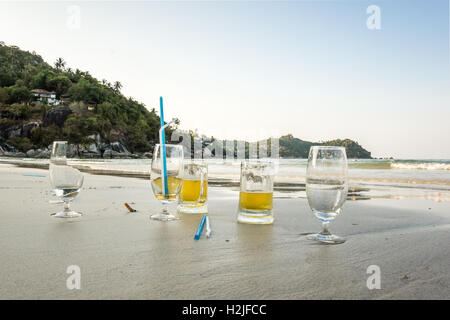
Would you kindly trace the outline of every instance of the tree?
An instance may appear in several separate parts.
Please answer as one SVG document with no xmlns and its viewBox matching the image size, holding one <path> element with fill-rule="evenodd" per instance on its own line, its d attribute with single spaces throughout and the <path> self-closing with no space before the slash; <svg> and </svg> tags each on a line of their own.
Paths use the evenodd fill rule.
<svg viewBox="0 0 450 320">
<path fill-rule="evenodd" d="M 64 75 L 61 74 L 51 78 L 47 80 L 47 86 L 50 90 L 55 92 L 58 99 L 59 97 L 65 93 L 66 93 L 72 84 L 72 83 L 68 77 Z"/>
<path fill-rule="evenodd" d="M 132 125 L 127 128 L 126 141 L 129 148 L 131 152 L 144 152 L 149 150 L 150 146 L 148 142 L 147 133 L 150 129 L 147 123 L 142 119 L 141 119 L 134 124 L 136 125 Z"/>
<path fill-rule="evenodd" d="M 49 83 L 51 79 L 53 79 L 56 75 L 54 72 L 49 69 L 46 69 L 41 71 L 32 77 L 30 84 L 31 88 L 36 89 L 40 89 L 51 90 L 49 87 Z"/>
<path fill-rule="evenodd" d="M 115 92 L 118 93 L 119 93 L 122 88 L 122 84 L 118 81 L 115 81 L 113 87 Z"/>
<path fill-rule="evenodd" d="M 92 103 L 97 104 L 103 102 L 104 98 L 103 94 L 102 89 L 98 84 L 96 85 L 85 79 L 81 78 L 77 83 L 71 86 L 68 92 L 71 97 L 72 101 L 82 101 L 88 103 Z"/>
<path fill-rule="evenodd" d="M 63 131 L 65 136 L 69 142 L 77 145 L 77 152 L 79 152 L 79 145 L 89 145 L 95 141 L 87 136 L 92 135 L 98 133 L 98 129 L 96 125 L 96 121 L 93 117 L 85 118 L 76 115 L 72 115 L 65 121 Z"/>
<path fill-rule="evenodd" d="M 32 142 L 27 138 L 26 137 L 24 138 L 16 136 L 12 137 L 10 137 L 7 141 L 8 144 L 23 152 L 25 152 L 32 148 L 33 146 Z"/>
<path fill-rule="evenodd" d="M 57 140 L 61 138 L 61 129 L 57 126 L 51 126 L 47 127 L 39 127 L 32 129 L 31 134 L 31 140 L 36 146 L 41 147 L 45 147 L 51 144 L 52 142 Z"/>
<path fill-rule="evenodd" d="M 7 92 L 8 96 L 6 103 L 9 104 L 19 103 L 28 102 L 31 98 L 31 93 L 29 89 L 27 87 L 23 86 L 12 86 L 7 88 Z"/>
<path fill-rule="evenodd" d="M 6 88 L 1 88 L 0 86 L 0 104 L 2 104 L 6 102 L 7 100 L 8 102 L 8 92 Z"/>
<path fill-rule="evenodd" d="M 66 64 L 66 62 L 62 59 L 64 58 L 58 58 L 55 63 L 55 65 L 54 63 L 56 69 L 60 71 L 62 71 L 64 68 Z"/>
</svg>

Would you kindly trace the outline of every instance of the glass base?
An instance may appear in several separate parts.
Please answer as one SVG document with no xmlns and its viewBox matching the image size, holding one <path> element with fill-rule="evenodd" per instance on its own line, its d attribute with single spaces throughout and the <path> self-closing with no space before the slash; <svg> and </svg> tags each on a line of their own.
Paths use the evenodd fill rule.
<svg viewBox="0 0 450 320">
<path fill-rule="evenodd" d="M 149 217 L 153 220 L 164 221 L 169 221 L 178 220 L 180 219 L 176 216 L 170 214 L 160 213 L 159 214 L 155 214 Z"/>
<path fill-rule="evenodd" d="M 238 214 L 237 220 L 239 223 L 254 224 L 272 224 L 274 221 L 273 213 L 272 209 L 267 211 L 258 212 L 250 211 L 239 211 Z"/>
<path fill-rule="evenodd" d="M 60 212 L 51 214 L 51 216 L 55 217 L 56 218 L 77 218 L 82 216 L 82 213 L 80 213 L 73 211 L 62 211 Z"/>
<path fill-rule="evenodd" d="M 198 206 L 194 206 L 178 205 L 177 207 L 177 211 L 178 213 L 191 214 L 203 214 L 208 213 L 208 209 L 207 205 Z"/>
<path fill-rule="evenodd" d="M 345 242 L 347 240 L 346 239 L 335 235 L 329 234 L 318 233 L 316 234 L 312 234 L 307 236 L 306 239 L 311 240 L 312 240 L 328 244 L 340 244 Z"/>
</svg>

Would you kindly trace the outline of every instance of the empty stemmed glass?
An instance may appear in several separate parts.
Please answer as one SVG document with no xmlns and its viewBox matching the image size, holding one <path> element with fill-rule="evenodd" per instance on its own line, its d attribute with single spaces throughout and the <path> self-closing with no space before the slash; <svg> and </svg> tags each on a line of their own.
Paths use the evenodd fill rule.
<svg viewBox="0 0 450 320">
<path fill-rule="evenodd" d="M 331 234 L 329 230 L 329 224 L 340 213 L 347 196 L 348 188 L 348 177 L 347 160 L 345 148 L 341 147 L 327 146 L 314 146 L 310 148 L 307 167 L 306 188 L 307 197 L 309 205 L 316 217 L 322 221 L 322 230 L 320 233 L 309 235 L 307 239 L 328 243 L 336 244 L 345 242 L 344 238 Z"/>
<path fill-rule="evenodd" d="M 49 167 L 49 175 L 54 194 L 63 201 L 64 205 L 63 211 L 51 215 L 60 218 L 74 218 L 79 217 L 83 214 L 70 210 L 70 204 L 80 191 L 83 184 L 84 178 L 83 174 L 78 170 L 68 165 L 66 156 L 67 146 L 67 141 L 55 141 L 53 144 Z"/>
<path fill-rule="evenodd" d="M 167 206 L 176 201 L 182 186 L 183 164 L 183 147 L 180 145 L 165 144 L 165 150 L 160 144 L 156 144 L 154 150 L 151 167 L 151 184 L 154 195 L 162 204 L 163 208 L 161 213 L 152 215 L 151 218 L 155 220 L 166 221 L 175 220 L 179 218 L 169 213 Z M 166 160 L 166 166 L 164 169 L 164 156 Z"/>
</svg>

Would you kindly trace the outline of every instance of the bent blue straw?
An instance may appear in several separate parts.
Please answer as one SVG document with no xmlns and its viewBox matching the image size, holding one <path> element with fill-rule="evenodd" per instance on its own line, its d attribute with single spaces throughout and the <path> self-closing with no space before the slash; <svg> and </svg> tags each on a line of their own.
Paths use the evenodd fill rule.
<svg viewBox="0 0 450 320">
<path fill-rule="evenodd" d="M 164 123 L 163 101 L 163 97 L 160 97 L 160 112 L 161 128 L 162 130 L 160 134 L 160 143 L 162 155 L 163 176 L 162 174 L 163 181 L 162 181 L 164 188 L 164 195 L 166 196 L 170 193 L 168 192 L 167 175 L 167 170 L 166 155 L 165 140 Z"/>
<path fill-rule="evenodd" d="M 205 224 L 206 218 L 207 220 L 207 216 L 208 215 L 204 214 L 200 223 L 197 230 L 196 234 L 194 235 L 194 239 L 197 240 L 199 240 Z"/>
</svg>

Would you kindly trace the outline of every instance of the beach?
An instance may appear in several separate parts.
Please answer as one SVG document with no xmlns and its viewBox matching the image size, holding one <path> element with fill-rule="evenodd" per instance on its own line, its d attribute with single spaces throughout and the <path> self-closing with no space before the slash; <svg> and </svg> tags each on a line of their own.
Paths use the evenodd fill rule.
<svg viewBox="0 0 450 320">
<path fill-rule="evenodd" d="M 236 223 L 238 188 L 234 183 L 220 183 L 219 175 L 208 191 L 209 213 L 213 232 L 211 238 L 203 237 L 196 242 L 193 237 L 201 217 L 197 215 L 181 215 L 180 220 L 166 223 L 150 220 L 149 216 L 159 211 L 161 206 L 152 193 L 149 178 L 128 176 L 85 173 L 83 188 L 71 207 L 83 213 L 83 217 L 71 220 L 53 218 L 49 215 L 61 209 L 62 205 L 48 203 L 53 198 L 47 170 L 0 163 L 1 208 L 0 241 L 0 299 L 9 299 L 450 299 L 450 249 L 450 203 L 446 184 L 412 188 L 394 188 L 380 182 L 378 188 L 361 185 L 344 205 L 342 212 L 331 225 L 331 231 L 348 239 L 343 245 L 322 245 L 305 240 L 306 234 L 320 231 L 320 223 L 311 212 L 301 184 L 289 186 L 288 179 L 280 182 L 274 194 L 274 209 L 275 223 L 271 225 L 245 225 Z M 72 265 L 80 266 L 81 289 L 68 290 L 66 269 Z M 380 268 L 381 288 L 369 290 L 367 286 L 367 268 L 373 264 Z M 137 212 L 129 213 L 123 202 L 129 203 Z"/>
</svg>

